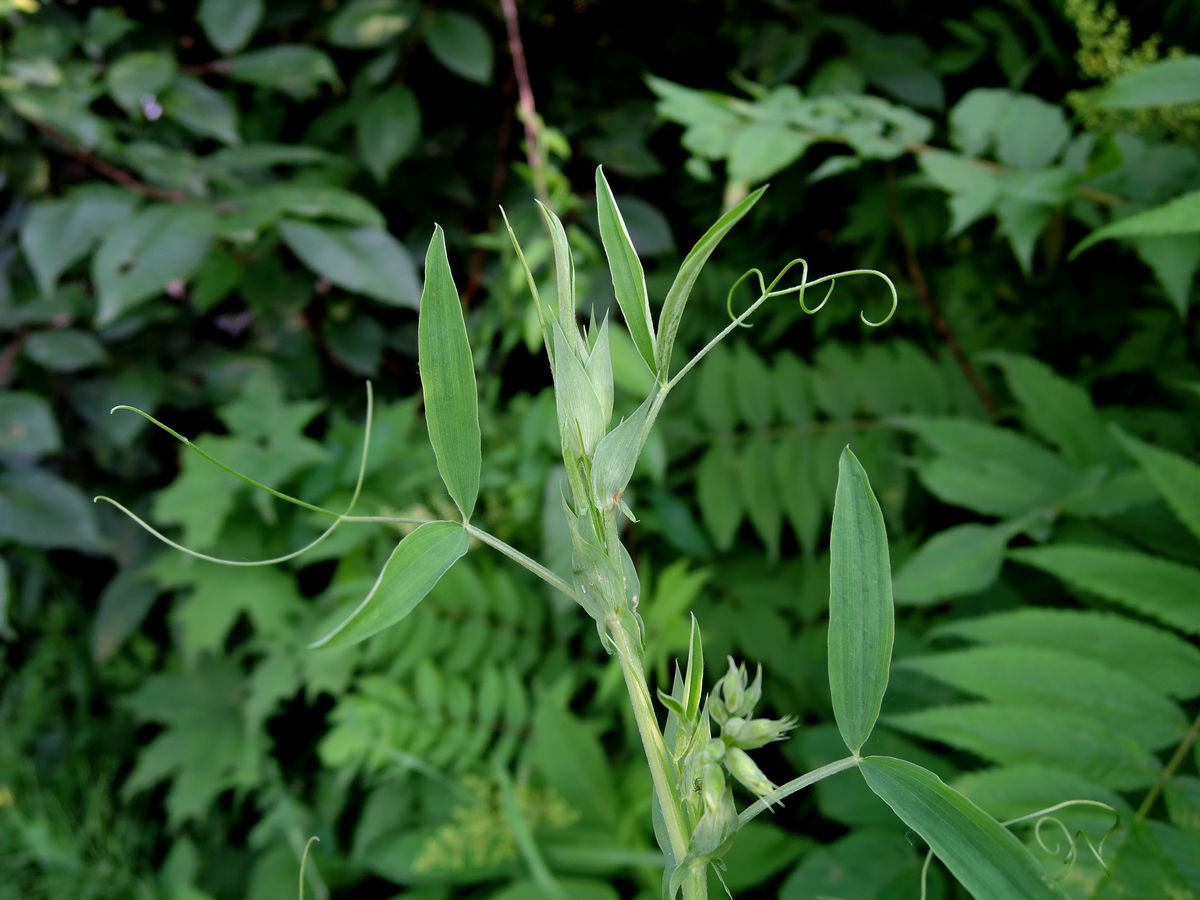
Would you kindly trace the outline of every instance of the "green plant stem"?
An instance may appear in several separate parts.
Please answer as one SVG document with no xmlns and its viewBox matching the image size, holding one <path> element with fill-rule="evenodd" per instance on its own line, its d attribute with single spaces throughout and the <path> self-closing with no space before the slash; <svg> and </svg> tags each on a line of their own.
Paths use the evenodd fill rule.
<svg viewBox="0 0 1200 900">
<path fill-rule="evenodd" d="M 1185 760 L 1190 749 L 1200 735 L 1200 715 L 1198 715 L 1184 736 L 1156 782 L 1150 790 L 1135 814 L 1135 823 L 1143 821 L 1149 813 L 1161 792 L 1179 767 Z"/>
<path fill-rule="evenodd" d="M 537 576 L 550 585 L 573 599 L 577 599 L 575 590 L 569 583 L 547 568 L 500 539 L 483 530 L 468 524 L 464 526 L 468 533 L 509 558 Z"/>
<path fill-rule="evenodd" d="M 661 810 L 673 857 L 678 862 L 686 856 L 689 839 L 684 823 L 680 804 L 669 769 L 669 755 L 654 712 L 650 694 L 641 661 L 624 628 L 615 616 L 608 621 L 610 635 L 624 676 L 631 706 L 650 769 L 654 788 Z"/>
<path fill-rule="evenodd" d="M 826 778 L 859 765 L 861 757 L 851 756 L 836 761 L 802 775 L 780 786 L 768 796 L 758 800 L 739 814 L 739 824 L 743 826 L 765 810 L 769 809 L 771 804 L 780 802 L 787 797 Z"/>
</svg>

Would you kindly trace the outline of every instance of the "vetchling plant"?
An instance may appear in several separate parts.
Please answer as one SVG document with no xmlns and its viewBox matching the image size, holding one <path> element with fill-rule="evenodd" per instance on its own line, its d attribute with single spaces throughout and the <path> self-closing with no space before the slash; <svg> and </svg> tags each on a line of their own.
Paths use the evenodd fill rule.
<svg viewBox="0 0 1200 900">
<path fill-rule="evenodd" d="M 663 897 L 706 898 L 710 864 L 718 869 L 742 825 L 804 788 L 849 769 L 857 769 L 868 785 L 930 848 L 973 895 L 988 898 L 1035 898 L 1059 896 L 1058 887 L 1014 834 L 926 769 L 901 759 L 861 754 L 880 712 L 889 677 L 894 629 L 890 561 L 883 517 L 864 470 L 848 446 L 841 454 L 831 533 L 829 680 L 835 720 L 849 755 L 777 786 L 760 770 L 750 753 L 789 734 L 796 720 L 755 717 L 763 676 L 732 660 L 721 680 L 706 689 L 700 625 L 693 618 L 688 659 L 669 687 L 652 693 L 646 677 L 638 575 L 621 538 L 623 519 L 635 520 L 625 492 L 644 444 L 669 393 L 703 357 L 770 299 L 795 295 L 806 313 L 816 313 L 827 301 L 838 278 L 859 274 L 881 277 L 890 291 L 891 307 L 872 327 L 887 322 L 897 306 L 896 288 L 881 271 L 853 270 L 810 279 L 804 259 L 791 260 L 768 285 L 759 269 L 751 269 L 729 291 L 731 322 L 676 372 L 670 368 L 679 324 L 698 274 L 725 235 L 751 210 L 766 188 L 757 190 L 718 219 L 687 255 L 654 321 L 642 267 L 609 186 L 598 168 L 596 182 L 600 229 L 616 299 L 638 353 L 654 376 L 654 387 L 635 412 L 613 426 L 613 387 L 608 318 L 580 329 L 575 297 L 573 262 L 563 224 L 550 209 L 541 207 L 555 252 L 556 302 L 543 300 L 512 229 L 508 229 L 531 290 L 552 373 L 566 482 L 562 506 L 573 552 L 570 582 L 471 522 L 480 483 L 481 444 L 476 383 L 466 326 L 440 227 L 436 227 L 428 249 L 418 323 L 419 362 L 428 430 L 440 475 L 461 517 L 453 521 L 353 515 L 358 489 L 343 513 L 308 504 L 240 474 L 139 410 L 134 410 L 237 477 L 278 498 L 331 518 L 328 528 L 307 547 L 273 560 L 220 560 L 184 548 L 160 534 L 115 501 L 105 498 L 164 541 L 201 558 L 236 566 L 266 565 L 293 558 L 323 540 L 344 523 L 385 522 L 417 526 L 398 543 L 366 597 L 310 645 L 313 649 L 354 644 L 405 619 L 476 539 L 501 552 L 577 602 L 594 620 L 602 646 L 618 658 L 653 782 L 653 829 L 664 856 Z M 733 291 L 753 276 L 759 295 L 742 313 L 732 315 Z M 366 467 L 372 411 L 370 386 L 359 479 Z M 806 290 L 829 284 L 821 304 L 807 306 Z M 755 799 L 739 810 L 732 783 L 738 783 Z M 781 288 L 784 277 L 798 265 L 800 284 Z"/>
</svg>

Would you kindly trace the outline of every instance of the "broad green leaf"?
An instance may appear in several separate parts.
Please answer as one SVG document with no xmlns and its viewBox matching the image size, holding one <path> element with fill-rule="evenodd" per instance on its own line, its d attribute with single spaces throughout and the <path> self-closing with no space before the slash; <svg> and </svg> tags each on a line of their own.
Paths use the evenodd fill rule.
<svg viewBox="0 0 1200 900">
<path fill-rule="evenodd" d="M 1126 900 L 1130 898 L 1180 898 L 1191 900 L 1198 895 L 1194 879 L 1190 883 L 1164 845 L 1170 838 L 1180 834 L 1162 823 L 1151 821 L 1134 823 L 1116 855 L 1109 865 L 1107 876 L 1092 895 L 1097 900 Z M 1196 858 L 1194 835 L 1184 835 L 1183 843 L 1192 861 Z"/>
<path fill-rule="evenodd" d="M 738 464 L 736 456 L 728 443 L 720 442 L 714 444 L 701 459 L 696 473 L 696 493 L 702 521 L 718 549 L 728 551 L 732 546 L 745 511 L 737 476 Z"/>
<path fill-rule="evenodd" d="M 129 114 L 134 115 L 140 112 L 142 99 L 147 96 L 154 96 L 171 84 L 177 72 L 175 57 L 168 53 L 156 51 L 140 51 L 123 55 L 111 65 L 104 75 L 109 94 L 117 104 Z"/>
<path fill-rule="evenodd" d="M 327 54 L 311 46 L 281 44 L 243 54 L 223 63 L 223 68 L 233 80 L 278 90 L 297 100 L 303 100 L 315 95 L 323 84 L 337 85 L 339 81 L 336 68 Z"/>
<path fill-rule="evenodd" d="M 0 93 L 11 109 L 24 118 L 44 126 L 48 126 L 84 148 L 91 149 L 114 140 L 113 126 L 109 121 L 94 114 L 82 104 L 91 101 L 91 95 L 61 88 L 49 89 L 23 86 L 11 83 L 0 88 Z"/>
<path fill-rule="evenodd" d="M 764 181 L 797 161 L 814 142 L 814 136 L 776 122 L 764 122 L 746 125 L 737 130 L 728 151 L 728 175 L 731 181 L 753 184 Z"/>
<path fill-rule="evenodd" d="M 384 182 L 394 167 L 412 152 L 421 134 L 421 113 L 415 96 L 408 87 L 395 86 L 373 96 L 356 119 L 356 136 L 357 146 L 365 164 L 377 182 Z"/>
<path fill-rule="evenodd" d="M 102 185 L 89 185 L 71 193 L 65 199 L 32 205 L 21 228 L 20 244 L 43 296 L 52 294 L 62 273 L 89 253 L 98 241 L 118 227 L 133 213 L 139 201 L 130 192 Z"/>
<path fill-rule="evenodd" d="M 1152 62 L 1118 77 L 1107 85 L 1091 93 L 1088 99 L 1096 108 L 1114 110 L 1137 110 L 1159 107 L 1184 105 L 1200 101 L 1200 56 L 1192 55 Z"/>
<path fill-rule="evenodd" d="M 967 92 L 949 112 L 950 136 L 952 143 L 968 155 L 974 157 L 982 156 L 991 148 L 996 135 L 996 130 L 1002 114 L 1013 98 L 1012 92 L 1001 89 L 977 88 Z"/>
<path fill-rule="evenodd" d="M 449 70 L 468 80 L 487 85 L 491 80 L 494 54 L 491 40 L 485 28 L 474 17 L 455 11 L 436 9 L 429 16 L 425 24 L 424 36 L 427 45 L 436 59 Z"/>
<path fill-rule="evenodd" d="M 835 718 L 846 747 L 857 754 L 874 728 L 888 683 L 894 634 L 894 620 L 889 551 L 883 517 L 866 473 L 848 446 L 841 454 L 830 541 L 830 611 L 828 641 L 829 682 Z"/>
<path fill-rule="evenodd" d="M 918 897 L 921 857 L 900 830 L 858 829 L 828 844 L 817 846 L 804 857 L 779 888 L 778 900 L 822 900 L 829 897 L 850 900 L 891 900 L 898 897 Z M 936 882 L 938 873 L 934 871 L 930 881 Z M 878 802 L 868 794 L 869 801 L 877 806 Z M 898 883 L 903 886 L 898 892 L 892 893 Z M 721 897 L 710 890 L 710 897 Z"/>
<path fill-rule="evenodd" d="M 369 592 L 349 616 L 323 637 L 311 644 L 312 648 L 346 646 L 357 643 L 405 618 L 425 597 L 447 570 L 467 552 L 469 540 L 466 531 L 461 524 L 450 522 L 434 522 L 423 524 L 404 538 L 394 549 Z"/>
<path fill-rule="evenodd" d="M 624 221 L 601 167 L 596 167 L 596 186 L 597 208 L 601 238 L 608 261 L 615 295 L 634 343 L 648 367 L 654 371 L 656 344 L 644 272 Z"/>
<path fill-rule="evenodd" d="M 752 525 L 766 547 L 769 560 L 778 560 L 783 516 L 782 503 L 776 481 L 775 450 L 767 437 L 762 435 L 754 435 L 740 450 L 742 459 L 739 474 L 739 486 L 745 501 L 747 515 Z"/>
<path fill-rule="evenodd" d="M 265 9 L 263 0 L 202 0 L 198 13 L 199 22 L 211 44 L 224 54 L 234 53 L 246 45 L 260 24 Z"/>
<path fill-rule="evenodd" d="M 1200 541 L 1200 466 L 1185 457 L 1140 440 L 1120 430 L 1114 430 L 1118 440 L 1130 455 L 1135 458 L 1174 513 L 1195 537 Z"/>
<path fill-rule="evenodd" d="M 210 137 L 231 145 L 240 143 L 237 109 L 224 94 L 217 91 L 198 79 L 188 75 L 179 75 L 161 98 L 164 113 L 192 132 L 203 137 Z"/>
<path fill-rule="evenodd" d="M 765 429 L 771 424 L 774 414 L 775 387 L 772 381 L 771 373 L 763 359 L 746 344 L 741 342 L 734 350 L 733 372 L 734 394 L 744 422 L 754 429 Z"/>
<path fill-rule="evenodd" d="M 941 626 L 934 632 L 992 645 L 1020 645 L 1053 649 L 1098 662 L 1111 671 L 1125 673 L 1163 693 L 1186 700 L 1200 694 L 1200 650 L 1171 632 L 1115 613 L 1060 609 L 1020 609 L 969 619 L 961 619 Z"/>
<path fill-rule="evenodd" d="M 1008 526 L 988 526 L 971 523 L 948 529 L 935 535 L 921 546 L 896 573 L 893 585 L 896 603 L 907 605 L 926 605 L 942 600 L 976 593 L 991 585 L 999 574 L 1012 531 Z"/>
<path fill-rule="evenodd" d="M 1038 170 L 1049 166 L 1058 156 L 1070 139 L 1071 133 L 1061 108 L 1028 94 L 1014 94 L 994 125 L 996 157 L 1003 165 L 1020 170 Z"/>
<path fill-rule="evenodd" d="M 766 190 L 765 186 L 756 190 L 719 218 L 714 224 L 697 242 L 685 258 L 666 296 L 660 313 L 657 331 L 656 370 L 659 380 L 665 383 L 668 379 L 672 351 L 681 319 L 692 289 L 702 269 L 723 238 L 749 211 L 758 201 Z"/>
<path fill-rule="evenodd" d="M 408 251 L 385 230 L 373 227 L 349 228 L 316 224 L 289 219 L 279 222 L 279 232 L 289 247 L 309 269 L 333 283 L 350 291 L 367 295 L 388 305 L 414 307 L 419 306 L 420 286 Z"/>
<path fill-rule="evenodd" d="M 147 207 L 109 233 L 99 246 L 92 260 L 92 272 L 98 295 L 97 323 L 102 326 L 112 323 L 124 312 L 160 294 L 173 282 L 186 280 L 202 262 L 209 248 L 216 219 L 211 211 L 202 207 L 163 204 Z"/>
<path fill-rule="evenodd" d="M 412 26 L 421 12 L 420 4 L 407 0 L 353 0 L 339 9 L 329 25 L 328 40 L 336 46 L 357 48 L 382 46 L 389 43 Z"/>
<path fill-rule="evenodd" d="M 657 397 L 655 390 L 640 406 L 599 441 L 592 462 L 592 486 L 593 498 L 598 508 L 609 509 L 618 504 L 620 496 L 628 484 L 653 423 L 649 419 L 649 413 Z"/>
<path fill-rule="evenodd" d="M 1165 787 L 1164 796 L 1171 822 L 1180 828 L 1200 833 L 1200 778 L 1176 775 Z"/>
<path fill-rule="evenodd" d="M 99 530 L 93 503 L 74 485 L 40 469 L 7 469 L 0 472 L 0 540 L 43 549 L 70 549 L 93 553 L 103 550 L 105 542 Z"/>
<path fill-rule="evenodd" d="M 107 355 L 102 344 L 88 332 L 76 329 L 64 329 L 52 331 L 39 331 L 29 335 L 24 344 L 24 353 L 45 368 L 54 371 L 71 372 L 99 364 L 105 360 Z"/>
<path fill-rule="evenodd" d="M 863 760 L 859 767 L 868 785 L 905 823 L 922 837 L 960 883 L 974 896 L 983 900 L 1029 900 L 1064 896 L 1021 842 L 993 818 L 926 769 L 906 761 L 887 757 L 872 756 Z"/>
<path fill-rule="evenodd" d="M 1138 746 L 1157 751 L 1178 741 L 1188 726 L 1178 705 L 1132 677 L 1094 661 L 1048 648 L 1013 646 L 984 646 L 901 660 L 896 667 L 920 672 L 965 692 L 1004 705 L 1065 709 L 1101 722 L 1130 737 Z"/>
<path fill-rule="evenodd" d="M 990 814 L 1001 820 L 1017 818 L 1062 802 L 1065 798 L 1095 800 L 1109 805 L 1124 813 L 1126 804 L 1118 794 L 1078 776 L 1058 769 L 1032 764 L 1020 764 L 975 770 L 950 780 L 955 788 Z M 1089 825 L 1086 833 L 1099 837 L 1114 823 L 1112 813 L 1094 808 L 1059 811 L 1064 821 Z"/>
<path fill-rule="evenodd" d="M 1003 371 L 1010 390 L 1021 405 L 1023 418 L 1031 428 L 1060 450 L 1069 461 L 1082 465 L 1111 464 L 1123 462 L 1120 453 L 1086 391 L 1081 387 L 1061 377 L 1043 363 L 1030 357 L 1006 352 L 992 352 L 987 355 L 987 360 L 999 366 Z"/>
<path fill-rule="evenodd" d="M 473 513 L 478 493 L 481 464 L 481 440 L 475 372 L 461 304 L 448 261 L 444 236 L 440 227 L 436 227 L 426 255 L 425 283 L 421 298 L 418 332 L 419 361 L 427 424 L 439 471 L 448 491 L 467 522 Z"/>
<path fill-rule="evenodd" d="M 1055 544 L 1047 546 L 1018 549 L 1010 553 L 1011 558 L 1044 571 L 1062 580 L 1075 589 L 1091 592 L 1191 634 L 1200 634 L 1200 570 L 1166 559 L 1135 551 L 1086 545 Z"/>
<path fill-rule="evenodd" d="M 1192 191 L 1158 206 L 1124 217 L 1096 230 L 1073 248 L 1070 255 L 1072 259 L 1096 244 L 1108 239 L 1189 234 L 1200 232 L 1200 191 Z"/>
<path fill-rule="evenodd" d="M 39 395 L 30 392 L 16 391 L 0 391 L 0 458 L 15 457 L 31 459 L 60 450 L 62 445 L 60 432 L 49 403 Z"/>
<path fill-rule="evenodd" d="M 980 703 L 948 705 L 885 717 L 886 724 L 910 734 L 951 746 L 999 764 L 1038 764 L 1072 772 L 1097 784 L 1120 791 L 1147 789 L 1158 777 L 1162 767 L 1154 755 L 1105 723 L 1067 709 L 1025 706 L 1004 706 Z"/>
</svg>

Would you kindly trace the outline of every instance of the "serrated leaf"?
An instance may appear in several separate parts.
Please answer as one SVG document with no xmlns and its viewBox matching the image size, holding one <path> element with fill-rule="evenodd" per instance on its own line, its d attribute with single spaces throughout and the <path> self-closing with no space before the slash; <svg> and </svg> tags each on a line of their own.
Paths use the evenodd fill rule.
<svg viewBox="0 0 1200 900">
<path fill-rule="evenodd" d="M 351 614 L 323 637 L 311 644 L 312 648 L 348 646 L 357 643 L 402 620 L 413 611 L 450 567 L 467 552 L 469 542 L 466 530 L 460 524 L 452 522 L 431 522 L 420 526 L 397 544 L 370 590 Z"/>
<path fill-rule="evenodd" d="M 1039 707 L 980 704 L 956 704 L 885 717 L 886 723 L 905 732 L 948 745 L 1000 764 L 1040 764 L 1072 772 L 1095 783 L 1120 791 L 1148 788 L 1158 777 L 1161 767 L 1154 755 L 1104 723 L 1068 710 Z"/>
<path fill-rule="evenodd" d="M 1118 429 L 1114 432 L 1121 444 L 1130 455 L 1135 458 L 1154 484 L 1159 493 L 1179 519 L 1196 538 L 1200 541 L 1200 465 L 1182 456 L 1138 439 Z"/>
<path fill-rule="evenodd" d="M 723 238 L 750 210 L 758 201 L 766 190 L 765 186 L 752 193 L 718 219 L 714 224 L 696 243 L 685 258 L 666 296 L 659 317 L 657 331 L 658 339 L 655 369 L 660 381 L 665 382 L 669 377 L 671 355 L 681 319 L 692 289 L 702 269 Z"/>
<path fill-rule="evenodd" d="M 319 275 L 347 290 L 366 295 L 390 305 L 411 307 L 419 305 L 420 288 L 408 250 L 385 231 L 374 227 L 347 228 L 285 219 L 278 224 L 279 231 L 285 242 L 307 267 Z"/>
<path fill-rule="evenodd" d="M 889 551 L 883 517 L 866 473 L 848 446 L 840 457 L 830 542 L 830 614 L 828 640 L 829 681 L 835 719 L 846 746 L 857 754 L 874 728 L 888 683 L 894 634 L 894 620 Z"/>
<path fill-rule="evenodd" d="M 908 605 L 927 605 L 944 599 L 976 593 L 991 585 L 999 574 L 1012 531 L 1008 526 L 988 526 L 972 523 L 948 529 L 935 535 L 921 546 L 904 564 L 896 574 L 893 585 L 896 603 Z"/>
<path fill-rule="evenodd" d="M 993 645 L 1015 644 L 1054 649 L 1100 663 L 1110 670 L 1125 673 L 1168 695 L 1186 699 L 1200 694 L 1200 650 L 1169 631 L 1112 613 L 1061 609 L 1020 609 L 980 617 L 960 620 L 943 625 L 935 632 Z"/>
<path fill-rule="evenodd" d="M 436 226 L 426 257 L 425 285 L 422 293 L 418 326 L 419 361 L 427 424 L 439 471 L 448 490 L 466 521 L 470 520 L 478 496 L 481 462 L 481 438 L 478 407 L 478 394 L 471 351 L 461 304 L 449 265 L 443 231 Z"/>
<path fill-rule="evenodd" d="M 927 770 L 905 760 L 873 756 L 863 760 L 859 767 L 868 785 L 911 828 L 921 835 L 941 861 L 970 893 L 981 900 L 1051 898 L 1063 896 L 1023 844 L 994 819 Z"/>
<path fill-rule="evenodd" d="M 608 262 L 615 295 L 634 343 L 649 368 L 654 371 L 656 343 L 644 272 L 625 223 L 601 167 L 597 167 L 595 174 L 598 217 L 601 237 Z"/>
<path fill-rule="evenodd" d="M 238 51 L 250 40 L 262 20 L 265 6 L 263 0 L 202 0 L 198 13 L 198 19 L 210 43 L 225 55 Z"/>
<path fill-rule="evenodd" d="M 491 81 L 494 53 L 491 40 L 485 28 L 474 17 L 455 11 L 437 9 L 430 14 L 425 26 L 425 40 L 435 58 L 449 70 L 466 79 L 482 84 L 487 84 Z"/>
<path fill-rule="evenodd" d="M 926 674 L 967 693 L 1004 705 L 1063 709 L 1092 718 L 1128 736 L 1140 746 L 1154 751 L 1176 742 L 1186 730 L 1188 724 L 1178 705 L 1130 676 L 1109 669 L 1101 663 L 1046 648 L 1014 646 L 992 646 L 966 649 L 902 660 L 896 666 Z"/>
<path fill-rule="evenodd" d="M 1085 545 L 1055 544 L 1049 546 L 1025 548 L 1010 552 L 1010 557 L 1059 578 L 1075 589 L 1088 591 L 1192 634 L 1200 634 L 1200 570 L 1169 560 L 1134 551 Z"/>
</svg>

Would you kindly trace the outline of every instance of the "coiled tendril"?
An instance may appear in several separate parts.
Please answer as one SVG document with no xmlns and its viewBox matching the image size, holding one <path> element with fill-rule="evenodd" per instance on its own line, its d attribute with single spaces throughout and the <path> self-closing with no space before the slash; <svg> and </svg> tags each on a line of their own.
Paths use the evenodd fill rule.
<svg viewBox="0 0 1200 900">
<path fill-rule="evenodd" d="M 727 311 L 734 324 L 741 327 L 751 327 L 745 320 L 762 302 L 775 297 L 797 294 L 801 309 L 807 314 L 812 315 L 820 311 L 830 299 L 839 278 L 856 275 L 871 275 L 880 278 L 887 284 L 891 297 L 891 307 L 882 319 L 875 321 L 867 318 L 865 312 L 860 311 L 860 320 L 869 327 L 879 327 L 891 320 L 898 306 L 898 293 L 892 280 L 882 271 L 871 269 L 855 269 L 830 274 L 810 281 L 807 261 L 801 257 L 788 262 L 768 285 L 765 281 L 763 274 L 757 267 L 749 269 L 733 283 L 727 294 Z M 740 315 L 735 315 L 733 308 L 733 294 L 751 275 L 756 278 L 759 288 L 759 298 Z M 806 301 L 806 289 L 829 282 L 829 288 L 820 303 L 810 308 Z M 776 290 L 777 286 L 795 266 L 801 266 L 801 279 L 798 285 Z"/>
</svg>

